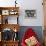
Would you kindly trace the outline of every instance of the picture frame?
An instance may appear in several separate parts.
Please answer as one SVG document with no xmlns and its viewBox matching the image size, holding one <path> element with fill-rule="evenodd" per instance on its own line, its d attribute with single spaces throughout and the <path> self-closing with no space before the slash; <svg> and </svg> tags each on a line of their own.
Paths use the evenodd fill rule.
<svg viewBox="0 0 46 46">
<path fill-rule="evenodd" d="M 30 18 L 36 17 L 36 10 L 25 10 L 26 16 L 27 17 L 32 17 Z"/>
<path fill-rule="evenodd" d="M 2 15 L 9 15 L 9 10 L 2 10 Z"/>
</svg>

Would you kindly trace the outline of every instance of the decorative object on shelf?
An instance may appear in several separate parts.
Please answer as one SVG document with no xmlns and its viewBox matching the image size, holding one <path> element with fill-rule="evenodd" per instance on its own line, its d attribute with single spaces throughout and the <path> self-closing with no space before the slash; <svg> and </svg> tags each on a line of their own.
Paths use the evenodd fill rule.
<svg viewBox="0 0 46 46">
<path fill-rule="evenodd" d="M 15 8 L 17 3 L 16 1 L 18 0 L 15 0 Z"/>
<path fill-rule="evenodd" d="M 2 10 L 2 15 L 9 15 L 9 10 Z"/>
<path fill-rule="evenodd" d="M 13 36 L 15 42 L 16 39 L 17 41 L 18 39 L 18 33 L 16 27 L 14 30 L 14 38 Z"/>
<path fill-rule="evenodd" d="M 26 14 L 26 17 L 36 17 L 36 10 L 25 10 Z"/>
<path fill-rule="evenodd" d="M 11 40 L 14 41 L 18 40 L 18 32 L 15 32 L 9 28 L 5 28 L 2 32 L 2 40 L 7 41 Z"/>
<path fill-rule="evenodd" d="M 12 15 L 17 15 L 18 12 L 15 10 L 10 10 L 9 14 Z"/>
<path fill-rule="evenodd" d="M 12 39 L 12 33 L 10 31 L 12 30 L 7 30 L 9 29 L 5 30 L 4 31 L 2 35 L 2 40 L 7 41 Z"/>
<path fill-rule="evenodd" d="M 7 15 L 3 15 L 2 22 L 4 24 L 8 24 L 8 16 Z"/>
<path fill-rule="evenodd" d="M 16 28 L 15 27 L 14 32 L 17 32 Z"/>
<path fill-rule="evenodd" d="M 5 19 L 5 24 L 8 24 L 8 19 L 9 18 Z"/>
<path fill-rule="evenodd" d="M 11 40 L 12 40 L 12 30 L 8 28 L 5 28 L 2 33 L 2 40 L 6 41 Z"/>
<path fill-rule="evenodd" d="M 14 40 L 18 40 L 18 32 L 14 32 L 13 40 L 16 41 Z"/>
</svg>

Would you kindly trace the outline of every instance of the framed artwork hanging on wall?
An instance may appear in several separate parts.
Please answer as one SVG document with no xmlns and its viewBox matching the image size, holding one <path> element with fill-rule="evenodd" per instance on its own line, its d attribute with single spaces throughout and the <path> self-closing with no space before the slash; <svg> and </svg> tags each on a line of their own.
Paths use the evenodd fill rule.
<svg viewBox="0 0 46 46">
<path fill-rule="evenodd" d="M 32 18 L 36 17 L 36 10 L 25 10 L 26 16 L 27 17 L 31 17 Z"/>
</svg>

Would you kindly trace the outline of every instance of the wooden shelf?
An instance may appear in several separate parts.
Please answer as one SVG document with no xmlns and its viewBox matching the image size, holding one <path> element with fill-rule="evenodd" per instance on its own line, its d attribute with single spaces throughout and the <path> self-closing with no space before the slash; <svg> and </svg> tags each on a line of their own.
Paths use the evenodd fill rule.
<svg viewBox="0 0 46 46">
<path fill-rule="evenodd" d="M 1 45 L 6 46 L 18 46 L 19 41 L 18 43 L 18 41 L 4 41 L 6 42 L 2 41 L 4 42 L 1 41 Z"/>
<path fill-rule="evenodd" d="M 0 7 L 0 10 L 6 10 L 9 9 L 7 10 L 11 9 L 10 10 L 14 9 L 19 10 L 19 7 Z"/>
<path fill-rule="evenodd" d="M 11 41 L 2 41 L 6 43 L 11 42 L 9 43 L 15 42 L 19 42 L 19 40 L 14 41 L 10 40 Z"/>
<path fill-rule="evenodd" d="M 17 32 L 18 33 L 19 29 L 20 29 L 20 27 L 18 23 L 18 17 L 19 17 L 19 7 L 0 7 L 0 20 L 1 20 L 1 24 L 0 24 L 0 32 L 3 33 L 3 31 L 4 29 L 12 29 L 10 31 L 14 31 L 14 33 Z M 2 39 L 3 37 L 2 37 L 2 34 L 1 34 L 1 41 L 0 41 L 0 46 L 18 46 L 18 43 L 19 42 L 18 39 L 17 39 L 17 41 L 13 41 L 13 40 L 15 36 L 13 37 L 13 39 L 10 39 L 9 41 L 4 41 L 4 39 Z M 17 24 L 8 24 L 8 20 L 7 17 L 12 16 L 16 17 L 17 16 Z M 17 38 L 19 38 L 16 36 Z M 10 12 L 11 12 L 11 13 Z M 13 13 L 12 12 L 13 12 Z M 17 13 L 16 12 L 17 12 Z M 16 13 L 16 14 L 15 13 Z M 5 18 L 6 18 L 6 19 Z M 4 34 L 3 34 L 4 35 Z M 12 35 L 13 35 L 13 34 Z M 15 35 L 15 34 L 14 34 Z M 16 35 L 17 35 L 17 34 Z M 16 39 L 15 39 L 16 40 Z"/>
<path fill-rule="evenodd" d="M 1 31 L 6 28 L 12 29 L 14 31 L 15 28 L 18 32 L 20 28 L 21 27 L 17 24 L 0 24 L 1 30 Z"/>
</svg>

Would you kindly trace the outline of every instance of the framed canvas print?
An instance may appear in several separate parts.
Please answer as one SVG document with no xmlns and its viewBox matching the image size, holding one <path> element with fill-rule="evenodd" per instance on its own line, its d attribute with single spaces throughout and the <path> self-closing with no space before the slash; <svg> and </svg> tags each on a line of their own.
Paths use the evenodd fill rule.
<svg viewBox="0 0 46 46">
<path fill-rule="evenodd" d="M 2 15 L 9 15 L 9 10 L 2 10 Z"/>
<path fill-rule="evenodd" d="M 25 10 L 26 16 L 27 17 L 32 17 L 30 18 L 35 17 L 36 17 L 36 10 Z"/>
</svg>

